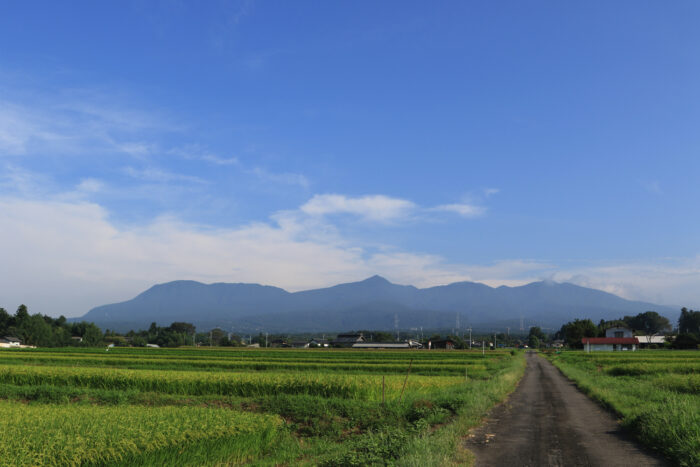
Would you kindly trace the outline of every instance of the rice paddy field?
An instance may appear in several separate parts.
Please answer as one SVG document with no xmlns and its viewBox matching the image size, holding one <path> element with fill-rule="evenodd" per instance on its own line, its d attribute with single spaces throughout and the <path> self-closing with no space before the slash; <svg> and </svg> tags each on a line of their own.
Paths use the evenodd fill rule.
<svg viewBox="0 0 700 467">
<path fill-rule="evenodd" d="M 644 444 L 662 453 L 680 466 L 700 466 L 700 353 L 695 351 L 643 350 L 635 352 L 595 352 L 587 354 L 577 350 L 549 356 L 552 361 L 564 374 L 575 382 L 587 394 L 618 414 L 627 428 Z"/>
<path fill-rule="evenodd" d="M 310 349 L 139 349 L 135 348 L 91 349 L 63 348 L 0 350 L 0 459 L 12 459 L 14 465 L 447 465 L 468 460 L 468 454 L 460 448 L 460 438 L 495 404 L 513 390 L 524 370 L 523 354 L 513 351 L 413 351 Z"/>
</svg>

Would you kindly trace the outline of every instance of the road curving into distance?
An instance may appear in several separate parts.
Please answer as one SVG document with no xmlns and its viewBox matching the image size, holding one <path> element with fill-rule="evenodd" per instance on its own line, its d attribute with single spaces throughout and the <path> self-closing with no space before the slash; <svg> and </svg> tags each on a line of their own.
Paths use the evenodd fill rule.
<svg viewBox="0 0 700 467">
<path fill-rule="evenodd" d="M 560 467 L 597 466 L 606 467 L 629 466 L 639 467 L 670 465 L 664 459 L 646 450 L 623 432 L 615 417 L 586 396 L 552 364 L 535 353 L 528 352 L 526 372 L 516 391 L 503 403 L 490 412 L 485 423 L 471 432 L 465 446 L 476 455 L 476 467 Z"/>
</svg>

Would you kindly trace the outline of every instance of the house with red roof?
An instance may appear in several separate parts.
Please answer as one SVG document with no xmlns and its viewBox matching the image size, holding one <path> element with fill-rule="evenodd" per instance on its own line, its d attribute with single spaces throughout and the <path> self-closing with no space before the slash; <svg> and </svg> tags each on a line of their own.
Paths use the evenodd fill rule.
<svg viewBox="0 0 700 467">
<path fill-rule="evenodd" d="M 628 350 L 635 351 L 639 345 L 639 340 L 633 335 L 633 331 L 627 327 L 620 325 L 606 329 L 606 337 L 586 337 L 582 338 L 582 343 L 585 351 L 588 353 L 592 351 L 619 351 Z"/>
</svg>

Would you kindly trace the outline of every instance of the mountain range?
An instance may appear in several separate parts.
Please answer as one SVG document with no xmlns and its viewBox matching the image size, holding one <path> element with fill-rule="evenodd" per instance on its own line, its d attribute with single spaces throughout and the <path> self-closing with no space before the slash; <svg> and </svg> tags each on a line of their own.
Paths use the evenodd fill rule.
<svg viewBox="0 0 700 467">
<path fill-rule="evenodd" d="M 500 286 L 496 288 L 473 282 L 460 282 L 422 289 L 407 285 L 394 284 L 378 275 L 362 281 L 342 284 L 331 287 L 291 293 L 278 287 L 241 283 L 204 283 L 182 280 L 155 285 L 129 301 L 95 307 L 78 320 L 92 321 L 102 328 L 122 331 L 147 328 L 152 321 L 163 327 L 177 321 L 194 323 L 200 331 L 216 327 L 237 332 L 329 332 L 363 329 L 392 330 L 397 322 L 399 328 L 451 329 L 459 323 L 462 328 L 470 326 L 476 329 L 511 329 L 516 332 L 521 326 L 537 325 L 544 328 L 557 329 L 564 323 L 577 318 L 604 319 L 608 320 L 652 310 L 668 317 L 674 322 L 678 311 L 671 307 L 627 300 L 609 293 L 568 283 L 541 281 L 515 287 Z"/>
</svg>

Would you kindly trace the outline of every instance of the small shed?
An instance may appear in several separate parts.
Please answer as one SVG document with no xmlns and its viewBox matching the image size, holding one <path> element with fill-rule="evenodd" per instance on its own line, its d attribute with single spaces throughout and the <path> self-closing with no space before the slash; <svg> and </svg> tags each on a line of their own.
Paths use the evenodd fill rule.
<svg viewBox="0 0 700 467">
<path fill-rule="evenodd" d="M 652 345 L 663 346 L 666 341 L 666 336 L 662 335 L 639 335 L 634 337 L 638 338 L 640 348 L 645 347 Z"/>
<path fill-rule="evenodd" d="M 365 341 L 364 337 L 362 333 L 350 333 L 346 334 L 340 334 L 330 343 L 335 347 L 351 347 L 357 343 L 361 343 Z"/>
<path fill-rule="evenodd" d="M 564 345 L 565 341 L 560 339 L 559 339 L 552 341 L 551 346 L 553 348 L 562 348 Z"/>
<path fill-rule="evenodd" d="M 442 339 L 440 340 L 428 341 L 428 349 L 440 349 L 453 350 L 455 346 L 454 340 L 449 339 Z"/>
</svg>

